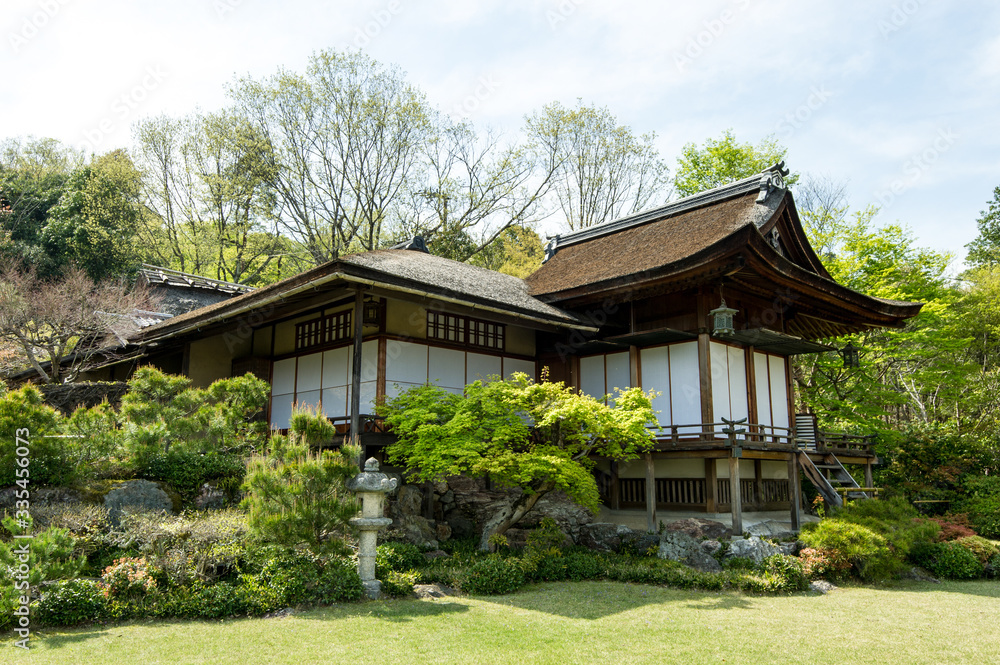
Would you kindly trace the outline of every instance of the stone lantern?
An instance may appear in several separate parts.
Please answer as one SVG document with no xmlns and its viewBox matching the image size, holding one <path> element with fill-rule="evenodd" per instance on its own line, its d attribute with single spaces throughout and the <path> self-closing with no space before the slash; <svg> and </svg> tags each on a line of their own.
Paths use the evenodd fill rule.
<svg viewBox="0 0 1000 665">
<path fill-rule="evenodd" d="M 377 534 L 379 530 L 391 524 L 392 520 L 383 516 L 383 510 L 385 495 L 397 488 L 398 480 L 387 476 L 379 471 L 379 462 L 374 458 L 369 458 L 365 464 L 365 470 L 347 482 L 347 489 L 357 493 L 362 505 L 362 516 L 350 519 L 350 523 L 360 529 L 358 564 L 358 571 L 368 597 L 373 599 L 379 596 L 381 583 L 375 578 L 375 569 Z"/>
</svg>

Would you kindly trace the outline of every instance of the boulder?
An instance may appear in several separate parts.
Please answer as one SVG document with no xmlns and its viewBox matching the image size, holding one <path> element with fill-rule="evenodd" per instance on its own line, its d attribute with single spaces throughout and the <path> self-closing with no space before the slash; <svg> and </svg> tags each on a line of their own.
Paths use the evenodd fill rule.
<svg viewBox="0 0 1000 665">
<path fill-rule="evenodd" d="M 756 564 L 761 564 L 764 559 L 775 554 L 780 554 L 781 550 L 775 545 L 757 536 L 753 536 L 749 538 L 735 537 L 730 542 L 730 550 L 726 553 L 725 558 L 745 558 L 753 560 Z"/>
<path fill-rule="evenodd" d="M 449 556 L 444 550 L 437 549 L 423 553 L 424 557 L 429 561 L 436 559 L 443 558 L 449 558 L 450 554 Z"/>
<path fill-rule="evenodd" d="M 439 544 L 437 538 L 437 532 L 434 523 L 420 515 L 408 515 L 404 514 L 396 517 L 391 528 L 393 535 L 397 535 L 403 539 L 419 547 L 429 549 L 437 549 Z"/>
<path fill-rule="evenodd" d="M 668 531 L 682 532 L 696 539 L 720 539 L 725 537 L 729 534 L 730 530 L 726 525 L 716 521 L 700 518 L 689 518 L 678 520 L 665 525 L 664 528 Z"/>
<path fill-rule="evenodd" d="M 417 598 L 425 599 L 428 598 L 438 598 L 456 595 L 457 591 L 447 586 L 439 584 L 418 584 L 414 586 L 413 595 Z"/>
<path fill-rule="evenodd" d="M 58 487 L 29 487 L 32 507 L 49 506 L 70 503 L 78 503 L 85 500 L 83 493 L 74 489 Z M 17 499 L 17 493 L 23 490 L 18 486 L 14 485 L 0 490 L 0 513 L 6 511 L 13 514 Z"/>
<path fill-rule="evenodd" d="M 424 496 L 423 490 L 419 487 L 415 485 L 406 485 L 399 489 L 395 505 L 398 515 L 418 516 L 422 515 Z"/>
<path fill-rule="evenodd" d="M 658 557 L 662 559 L 668 559 L 681 562 L 698 553 L 703 553 L 699 542 L 693 537 L 682 531 L 665 531 L 660 537 Z"/>
<path fill-rule="evenodd" d="M 837 589 L 837 587 L 831 583 L 824 580 L 818 580 L 810 582 L 810 590 L 821 594 L 825 594 Z"/>
<path fill-rule="evenodd" d="M 130 480 L 119 484 L 104 496 L 104 505 L 108 509 L 109 519 L 113 525 L 118 526 L 122 513 L 157 512 L 173 512 L 174 503 L 170 496 L 159 483 L 146 480 Z"/>
<path fill-rule="evenodd" d="M 712 539 L 713 540 L 705 540 L 700 543 L 701 548 L 707 553 L 714 556 L 722 547 L 721 541 Z"/>
<path fill-rule="evenodd" d="M 201 510 L 220 509 L 226 506 L 228 502 L 228 497 L 225 492 L 219 489 L 215 485 L 206 482 L 202 486 L 197 497 L 195 498 L 194 503 L 195 507 Z"/>
<path fill-rule="evenodd" d="M 485 482 L 481 479 L 462 476 L 454 476 L 447 480 L 448 487 L 456 494 L 466 494 L 485 490 Z"/>
<path fill-rule="evenodd" d="M 435 527 L 437 538 L 437 540 L 441 541 L 445 541 L 451 538 L 452 530 L 449 524 L 445 522 L 438 522 Z"/>
<path fill-rule="evenodd" d="M 774 520 L 767 520 L 753 525 L 747 528 L 746 531 L 750 536 L 758 536 L 774 540 L 781 540 L 795 537 L 796 533 L 791 528 L 789 523 L 784 523 Z"/>
<path fill-rule="evenodd" d="M 577 543 L 582 546 L 595 550 L 612 552 L 620 550 L 622 542 L 621 536 L 631 531 L 627 526 L 610 523 L 591 523 L 580 528 Z"/>
<path fill-rule="evenodd" d="M 445 515 L 445 520 L 451 529 L 451 537 L 461 539 L 474 537 L 479 535 L 479 530 L 474 522 L 459 511 L 451 511 Z"/>
<path fill-rule="evenodd" d="M 698 549 L 681 562 L 701 572 L 721 572 L 723 569 L 719 562 L 711 555 L 702 549 Z"/>
</svg>

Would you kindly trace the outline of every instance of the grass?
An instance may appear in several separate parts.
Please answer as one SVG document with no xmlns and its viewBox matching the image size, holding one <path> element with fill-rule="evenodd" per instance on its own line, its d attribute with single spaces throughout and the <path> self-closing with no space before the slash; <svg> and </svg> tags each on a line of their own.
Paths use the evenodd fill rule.
<svg viewBox="0 0 1000 665">
<path fill-rule="evenodd" d="M 277 619 L 249 619 L 218 622 L 152 622 L 62 630 L 42 630 L 32 636 L 30 653 L 0 643 L 0 662 L 61 664 L 154 663 L 518 663 L 822 663 L 984 663 L 1000 661 L 1000 645 L 995 622 L 1000 610 L 1000 585 L 995 582 L 903 583 L 891 588 L 850 587 L 822 596 L 747 597 L 736 593 L 704 593 L 607 582 L 539 584 L 507 597 L 385 601 L 338 606 Z"/>
</svg>

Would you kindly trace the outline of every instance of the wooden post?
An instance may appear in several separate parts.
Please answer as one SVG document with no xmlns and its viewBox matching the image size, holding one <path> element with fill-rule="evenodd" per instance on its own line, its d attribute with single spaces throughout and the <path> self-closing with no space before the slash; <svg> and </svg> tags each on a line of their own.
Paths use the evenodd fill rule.
<svg viewBox="0 0 1000 665">
<path fill-rule="evenodd" d="M 871 488 L 874 487 L 873 472 L 872 465 L 871 461 L 867 461 L 865 465 L 864 473 L 865 487 Z"/>
<path fill-rule="evenodd" d="M 763 480 L 762 475 L 762 460 L 754 460 L 754 471 L 755 475 L 754 480 L 754 501 L 756 510 L 764 510 L 764 505 Z"/>
<path fill-rule="evenodd" d="M 714 422 L 712 394 L 712 381 L 710 355 L 710 335 L 706 332 L 698 335 L 698 347 L 700 386 L 701 415 L 703 426 L 703 433 L 706 438 L 713 436 L 710 424 Z"/>
<path fill-rule="evenodd" d="M 713 513 L 717 512 L 717 465 L 716 459 L 712 458 L 704 459 L 705 465 L 706 491 L 706 504 L 705 508 L 707 513 Z"/>
<path fill-rule="evenodd" d="M 352 360 L 352 381 L 350 427 L 350 436 L 358 437 L 360 443 L 360 397 L 362 366 L 363 304 L 363 292 L 359 287 L 356 291 L 355 304 L 353 313 L 354 321 L 354 340 Z M 360 466 L 363 468 L 365 457 L 364 445 L 362 446 Z"/>
<path fill-rule="evenodd" d="M 610 463 L 611 486 L 610 507 L 611 510 L 620 510 L 620 493 L 619 470 L 619 463 L 613 459 Z"/>
<path fill-rule="evenodd" d="M 799 531 L 800 525 L 801 486 L 798 461 L 797 457 L 798 453 L 791 453 L 788 462 L 788 474 L 791 526 L 793 531 Z"/>
<path fill-rule="evenodd" d="M 731 505 L 732 525 L 732 535 L 736 537 L 742 536 L 743 532 L 742 509 L 742 501 L 740 487 L 740 467 L 739 463 L 740 459 L 734 456 L 730 451 L 729 465 Z"/>
<path fill-rule="evenodd" d="M 656 507 L 656 494 L 654 461 L 651 453 L 645 453 L 646 469 L 646 496 L 647 518 L 647 531 L 652 532 L 656 532 L 657 528 Z"/>
</svg>

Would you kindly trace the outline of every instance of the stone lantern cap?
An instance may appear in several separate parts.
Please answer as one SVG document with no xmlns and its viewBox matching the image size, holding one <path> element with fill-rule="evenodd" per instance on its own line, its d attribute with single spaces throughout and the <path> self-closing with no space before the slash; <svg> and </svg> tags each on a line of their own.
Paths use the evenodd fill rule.
<svg viewBox="0 0 1000 665">
<path fill-rule="evenodd" d="M 365 470 L 353 478 L 347 481 L 346 486 L 348 490 L 356 492 L 378 492 L 387 493 L 392 491 L 398 486 L 398 479 L 394 478 L 390 478 L 385 474 L 379 471 L 379 462 L 373 457 L 367 460 L 365 464 Z"/>
</svg>

